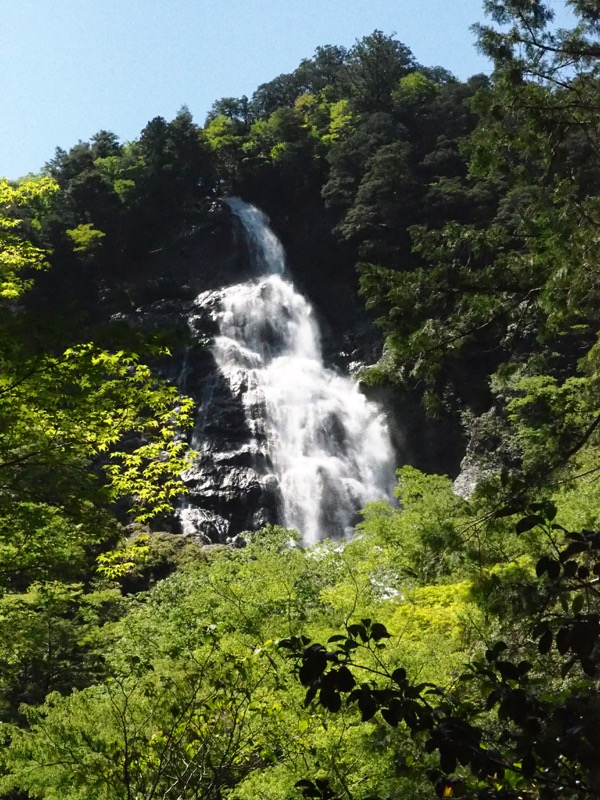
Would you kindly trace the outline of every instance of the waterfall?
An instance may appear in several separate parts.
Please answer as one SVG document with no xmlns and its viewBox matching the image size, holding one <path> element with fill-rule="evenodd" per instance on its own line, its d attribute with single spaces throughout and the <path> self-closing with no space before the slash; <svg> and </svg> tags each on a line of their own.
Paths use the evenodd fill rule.
<svg viewBox="0 0 600 800">
<path fill-rule="evenodd" d="M 240 220 L 243 226 L 250 257 L 255 271 L 259 274 L 268 273 L 281 275 L 285 270 L 285 254 L 282 244 L 270 227 L 268 218 L 261 210 L 237 198 L 229 198 L 227 203 L 233 212 Z"/>
<path fill-rule="evenodd" d="M 243 387 L 243 409 L 255 452 L 261 451 L 278 485 L 281 500 L 280 523 L 299 531 L 307 545 L 326 537 L 347 534 L 353 529 L 357 510 L 369 501 L 390 496 L 393 479 L 393 454 L 389 435 L 381 410 L 365 398 L 354 381 L 325 366 L 321 352 L 320 335 L 312 307 L 285 275 L 285 251 L 261 211 L 236 198 L 226 201 L 242 225 L 255 277 L 245 283 L 229 286 L 219 292 L 213 316 L 218 328 L 212 350 L 218 369 L 233 392 Z"/>
</svg>

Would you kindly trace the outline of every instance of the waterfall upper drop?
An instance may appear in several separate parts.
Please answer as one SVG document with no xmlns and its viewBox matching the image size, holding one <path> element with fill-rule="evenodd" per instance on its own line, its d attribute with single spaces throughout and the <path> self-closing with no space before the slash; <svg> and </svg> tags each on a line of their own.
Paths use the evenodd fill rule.
<svg viewBox="0 0 600 800">
<path fill-rule="evenodd" d="M 393 483 L 393 450 L 382 412 L 362 395 L 354 381 L 324 366 L 319 332 L 312 307 L 285 276 L 285 251 L 261 211 L 236 198 L 226 201 L 242 225 L 254 277 L 244 283 L 229 286 L 217 292 L 205 292 L 196 299 L 196 308 L 209 309 L 217 328 L 212 351 L 223 385 L 240 403 L 246 435 L 242 448 L 247 456 L 247 467 L 256 471 L 256 492 L 270 493 L 276 497 L 275 521 L 300 532 L 306 544 L 352 531 L 358 509 L 371 500 L 389 497 Z M 193 529 L 198 517 L 191 505 L 181 511 L 184 529 Z M 202 451 L 205 408 L 201 408 L 196 446 Z"/>
<path fill-rule="evenodd" d="M 283 274 L 285 270 L 285 254 L 283 246 L 271 228 L 267 217 L 260 209 L 237 198 L 228 198 L 227 204 L 242 223 L 251 262 L 254 269 L 258 274 L 268 273 L 273 274 Z"/>
</svg>

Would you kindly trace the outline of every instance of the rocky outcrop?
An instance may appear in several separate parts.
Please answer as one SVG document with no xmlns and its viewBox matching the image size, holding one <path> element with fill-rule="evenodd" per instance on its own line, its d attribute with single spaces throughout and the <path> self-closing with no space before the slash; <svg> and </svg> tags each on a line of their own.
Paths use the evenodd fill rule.
<svg viewBox="0 0 600 800">
<path fill-rule="evenodd" d="M 186 532 L 196 530 L 212 542 L 226 541 L 241 531 L 258 529 L 276 522 L 279 498 L 277 484 L 272 475 L 272 466 L 267 458 L 259 424 L 264 412 L 257 400 L 256 408 L 248 408 L 247 373 L 240 371 L 238 375 L 222 375 L 207 345 L 207 332 L 214 328 L 213 308 L 218 301 L 218 293 L 209 292 L 199 296 L 189 322 L 195 341 L 186 356 L 184 369 L 178 385 L 198 402 L 198 414 L 191 444 L 199 453 L 194 465 L 183 475 L 189 493 L 177 514 L 182 528 Z M 255 426 L 249 423 L 248 416 L 258 422 Z"/>
<path fill-rule="evenodd" d="M 470 435 L 460 467 L 460 471 L 454 483 L 454 492 L 463 498 L 469 499 L 481 483 L 495 475 L 499 475 L 504 468 L 514 469 L 518 467 L 519 457 L 507 428 L 505 411 L 500 402 L 473 420 L 470 426 Z"/>
</svg>

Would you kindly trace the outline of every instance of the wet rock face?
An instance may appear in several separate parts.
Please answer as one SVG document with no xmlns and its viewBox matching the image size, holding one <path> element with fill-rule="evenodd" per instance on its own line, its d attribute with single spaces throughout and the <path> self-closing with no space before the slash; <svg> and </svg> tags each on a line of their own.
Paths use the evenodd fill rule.
<svg viewBox="0 0 600 800">
<path fill-rule="evenodd" d="M 272 467 L 264 453 L 264 435 L 259 424 L 265 414 L 259 397 L 255 398 L 254 407 L 248 408 L 248 373 L 241 370 L 234 375 L 225 376 L 218 367 L 211 350 L 217 330 L 216 317 L 222 301 L 223 290 L 209 289 L 199 295 L 185 312 L 190 339 L 190 344 L 181 361 L 181 372 L 175 380 L 180 389 L 196 401 L 197 415 L 190 445 L 199 453 L 197 459 L 183 476 L 188 492 L 177 512 L 177 518 L 182 532 L 201 534 L 209 542 L 225 542 L 244 530 L 257 530 L 278 520 L 279 497 L 277 483 L 273 481 Z M 253 426 L 249 420 L 257 420 Z"/>
<path fill-rule="evenodd" d="M 199 531 L 211 542 L 224 542 L 243 530 L 256 530 L 277 521 L 279 500 L 278 486 L 272 475 L 272 466 L 265 456 L 259 431 L 250 429 L 244 405 L 244 396 L 247 390 L 244 376 L 232 384 L 218 369 L 209 352 L 211 365 L 205 357 L 204 370 L 192 369 L 193 385 L 186 388 L 187 393 L 196 399 L 199 406 L 197 422 L 192 438 L 192 447 L 200 453 L 192 467 L 185 472 L 184 479 L 188 493 L 178 514 L 182 532 Z M 260 419 L 262 409 L 256 408 L 255 418 Z"/>
<path fill-rule="evenodd" d="M 248 373 L 241 369 L 238 374 L 225 376 L 217 366 L 211 350 L 216 330 L 215 313 L 219 306 L 221 293 L 212 289 L 200 294 L 195 301 L 182 302 L 161 300 L 128 316 L 129 323 L 148 331 L 177 326 L 185 336 L 186 344 L 161 366 L 163 374 L 196 403 L 196 420 L 190 444 L 199 455 L 183 476 L 187 493 L 176 512 L 172 530 L 190 535 L 202 543 L 229 543 L 240 531 L 255 530 L 277 522 L 280 499 L 277 481 L 273 477 L 271 464 L 265 454 L 264 437 L 261 424 L 264 414 L 260 397 L 255 398 L 254 406 L 248 406 Z"/>
</svg>

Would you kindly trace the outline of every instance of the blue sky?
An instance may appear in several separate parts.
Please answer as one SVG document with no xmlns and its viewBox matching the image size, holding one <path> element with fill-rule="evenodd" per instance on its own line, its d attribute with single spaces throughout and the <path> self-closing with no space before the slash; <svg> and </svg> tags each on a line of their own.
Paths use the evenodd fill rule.
<svg viewBox="0 0 600 800">
<path fill-rule="evenodd" d="M 407 44 L 421 64 L 445 66 L 461 78 L 489 70 L 489 64 L 476 52 L 469 26 L 482 18 L 482 0 L 222 0 L 0 0 L 2 103 L 0 115 L 0 174 L 13 179 L 40 169 L 59 145 L 65 149 L 103 129 L 113 130 L 123 141 L 136 137 L 147 121 L 159 114 L 170 120 L 185 103 L 200 124 L 214 100 L 220 97 L 250 95 L 259 84 L 296 67 L 302 58 L 311 56 L 318 45 L 333 44 L 348 46 L 377 28 Z"/>
</svg>

